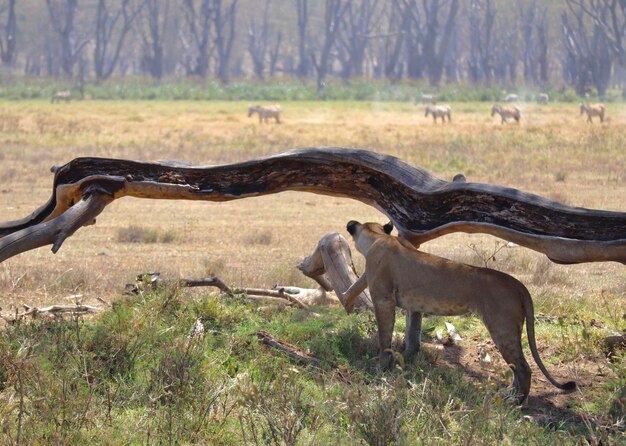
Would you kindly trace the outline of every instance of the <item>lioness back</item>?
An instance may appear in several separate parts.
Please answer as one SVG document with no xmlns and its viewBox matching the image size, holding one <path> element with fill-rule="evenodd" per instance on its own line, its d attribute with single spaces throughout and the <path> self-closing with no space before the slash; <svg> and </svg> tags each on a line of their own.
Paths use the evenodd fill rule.
<svg viewBox="0 0 626 446">
<path fill-rule="evenodd" d="M 468 313 L 483 314 L 486 310 L 512 312 L 520 315 L 524 312 L 517 293 L 522 284 L 512 277 L 491 269 L 476 267 L 460 263 L 419 251 L 404 240 L 392 236 L 382 237 L 373 244 L 367 256 L 366 270 L 367 280 L 375 294 L 377 288 L 383 290 L 394 289 L 397 305 L 409 311 L 417 311 L 428 314 L 439 315 L 458 315 Z"/>
</svg>

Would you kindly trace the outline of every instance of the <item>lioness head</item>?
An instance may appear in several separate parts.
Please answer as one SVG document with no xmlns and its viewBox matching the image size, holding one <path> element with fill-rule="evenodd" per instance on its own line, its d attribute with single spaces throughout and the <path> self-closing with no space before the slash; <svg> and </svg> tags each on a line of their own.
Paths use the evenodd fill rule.
<svg viewBox="0 0 626 446">
<path fill-rule="evenodd" d="M 250 106 L 248 110 L 248 117 L 251 117 L 253 113 L 257 111 L 258 106 Z"/>
<path fill-rule="evenodd" d="M 377 223 L 369 222 L 371 223 L 361 223 L 353 220 L 347 223 L 346 229 L 352 237 L 355 243 L 357 250 L 364 255 L 366 255 L 371 245 L 381 236 L 389 235 L 393 229 L 392 221 L 383 226 Z"/>
</svg>

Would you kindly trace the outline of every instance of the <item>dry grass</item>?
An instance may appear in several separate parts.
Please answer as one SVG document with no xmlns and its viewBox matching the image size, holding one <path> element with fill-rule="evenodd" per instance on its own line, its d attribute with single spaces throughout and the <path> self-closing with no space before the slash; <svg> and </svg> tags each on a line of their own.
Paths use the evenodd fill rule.
<svg viewBox="0 0 626 446">
<path fill-rule="evenodd" d="M 490 104 L 453 104 L 454 123 L 438 126 L 423 116 L 423 108 L 403 103 L 284 103 L 284 125 L 262 125 L 246 116 L 247 102 L 104 102 L 88 101 L 55 105 L 41 101 L 0 103 L 0 161 L 0 221 L 25 217 L 49 198 L 52 176 L 48 169 L 79 156 L 117 157 L 143 160 L 176 159 L 197 164 L 231 163 L 299 147 L 328 145 L 365 148 L 392 154 L 448 180 L 461 171 L 472 181 L 506 185 L 557 199 L 570 205 L 626 211 L 626 151 L 622 142 L 626 129 L 626 112 L 621 104 L 608 105 L 609 124 L 586 125 L 573 104 L 523 105 L 522 125 L 502 125 L 489 115 Z M 266 286 L 293 281 L 307 282 L 292 268 L 313 250 L 320 237 L 330 231 L 342 231 L 348 219 L 383 219 L 374 209 L 350 200 L 292 192 L 225 203 L 151 201 L 127 198 L 114 203 L 99 217 L 97 225 L 84 228 L 68 240 L 56 256 L 47 247 L 26 253 L 0 264 L 0 304 L 5 310 L 22 302 L 35 304 L 57 301 L 79 289 L 89 297 L 112 297 L 139 272 L 157 270 L 172 276 L 202 276 L 213 272 L 236 286 Z M 514 274 L 530 286 L 533 293 L 565 295 L 558 307 L 565 312 L 571 299 L 597 297 L 604 290 L 610 290 L 619 308 L 626 272 L 620 264 L 591 264 L 574 266 L 544 265 L 540 256 L 520 247 L 499 252 L 491 265 Z M 474 246 L 486 252 L 492 249 L 494 240 L 488 236 L 456 234 L 426 244 L 424 249 L 447 257 L 477 262 Z M 128 243 L 129 228 L 136 228 L 141 243 Z M 154 234 L 157 243 L 146 243 L 145 234 Z"/>
</svg>

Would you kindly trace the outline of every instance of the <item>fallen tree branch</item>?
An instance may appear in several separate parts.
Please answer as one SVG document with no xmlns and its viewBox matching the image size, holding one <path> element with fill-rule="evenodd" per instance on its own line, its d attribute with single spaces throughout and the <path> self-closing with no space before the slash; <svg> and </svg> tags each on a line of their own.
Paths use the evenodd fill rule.
<svg viewBox="0 0 626 446">
<path fill-rule="evenodd" d="M 147 282 L 151 290 L 160 285 L 167 285 L 173 283 L 182 287 L 200 287 L 209 286 L 218 288 L 230 297 L 233 297 L 238 294 L 245 294 L 250 300 L 254 300 L 287 305 L 294 305 L 311 312 L 311 306 L 293 294 L 305 294 L 308 296 L 321 296 L 326 293 L 319 290 L 296 288 L 298 287 L 281 287 L 273 290 L 254 288 L 238 288 L 233 290 L 226 285 L 222 280 L 217 277 L 213 277 L 200 279 L 182 279 L 175 281 L 168 281 L 161 279 L 159 272 L 150 272 L 137 275 L 136 280 L 136 284 L 127 284 L 124 291 L 131 294 L 137 294 Z M 314 301 L 313 304 L 320 304 Z M 330 299 L 325 299 L 325 301 L 330 301 Z"/>
<path fill-rule="evenodd" d="M 234 295 L 233 291 L 221 280 L 217 277 L 213 276 L 213 277 L 201 279 L 183 279 L 179 281 L 180 285 L 184 287 L 193 287 L 210 286 L 217 287 L 221 291 L 231 297 L 235 296 Z"/>
<path fill-rule="evenodd" d="M 338 233 L 334 232 L 323 236 L 313 253 L 304 259 L 298 267 L 305 275 L 312 278 L 328 290 L 334 290 L 344 306 L 343 295 L 358 278 L 352 261 L 351 250 L 345 238 Z M 356 307 L 373 310 L 373 304 L 367 289 L 359 294 Z"/>
<path fill-rule="evenodd" d="M 448 182 L 435 178 L 425 171 L 409 165 L 394 157 L 368 151 L 336 148 L 307 148 L 244 162 L 218 166 L 192 166 L 175 163 L 153 163 L 101 158 L 77 158 L 55 170 L 54 189 L 48 202 L 24 219 L 0 224 L 0 262 L 22 252 L 51 243 L 55 253 L 62 241 L 80 227 L 90 221 L 112 200 L 128 196 L 143 198 L 224 201 L 287 191 L 304 191 L 356 199 L 381 211 L 393 222 L 400 235 L 416 245 L 452 232 L 484 233 L 493 235 L 543 253 L 557 263 L 573 263 L 599 261 L 615 261 L 626 263 L 626 213 L 570 207 L 535 195 L 506 187 L 459 181 Z M 93 194 L 91 190 L 103 190 L 106 194 Z"/>
<path fill-rule="evenodd" d="M 90 313 L 95 313 L 101 311 L 102 308 L 84 304 L 74 305 L 53 305 L 40 308 L 22 304 L 26 312 L 18 314 L 19 317 L 30 316 L 35 316 L 39 314 L 47 314 L 56 315 L 70 313 L 68 314 L 74 315 Z"/>
<path fill-rule="evenodd" d="M 292 358 L 306 365 L 310 365 L 319 366 L 319 360 L 314 357 L 309 353 L 292 344 L 279 340 L 270 334 L 264 331 L 259 331 L 255 333 L 260 343 L 273 347 L 285 353 Z"/>
</svg>

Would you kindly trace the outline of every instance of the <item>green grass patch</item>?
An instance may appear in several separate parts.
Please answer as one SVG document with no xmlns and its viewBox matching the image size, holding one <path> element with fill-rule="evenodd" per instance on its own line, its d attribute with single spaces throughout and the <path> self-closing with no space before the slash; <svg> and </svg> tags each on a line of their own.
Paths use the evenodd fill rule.
<svg viewBox="0 0 626 446">
<path fill-rule="evenodd" d="M 441 366 L 428 350 L 404 368 L 382 373 L 376 369 L 376 328 L 372 314 L 345 315 L 341 309 L 318 309 L 319 317 L 294 309 L 268 313 L 260 312 L 243 298 L 232 299 L 203 294 L 192 300 L 179 289 L 170 287 L 120 298 L 96 319 L 38 320 L 5 328 L 0 335 L 0 408 L 4 422 L 0 438 L 3 444 L 82 444 L 95 441 L 106 444 L 226 444 L 283 445 L 318 444 L 502 444 L 578 444 L 585 438 L 602 439 L 603 444 L 617 444 L 621 435 L 618 426 L 624 411 L 624 365 L 615 365 L 615 378 L 602 388 L 601 398 L 578 408 L 580 421 L 561 419 L 558 424 L 523 419 L 523 412 L 509 403 L 503 383 L 489 380 L 475 382 L 460 370 Z M 304 367 L 276 350 L 258 344 L 254 333 L 261 329 L 308 350 L 320 360 L 319 367 Z M 454 322 L 463 333 L 480 331 L 476 318 L 454 318 Z M 443 318 L 426 320 L 425 328 L 441 326 Z M 599 421 L 586 426 L 584 418 Z M 191 328 L 203 324 L 203 333 Z M 398 333 L 403 329 L 399 314 Z"/>
</svg>

